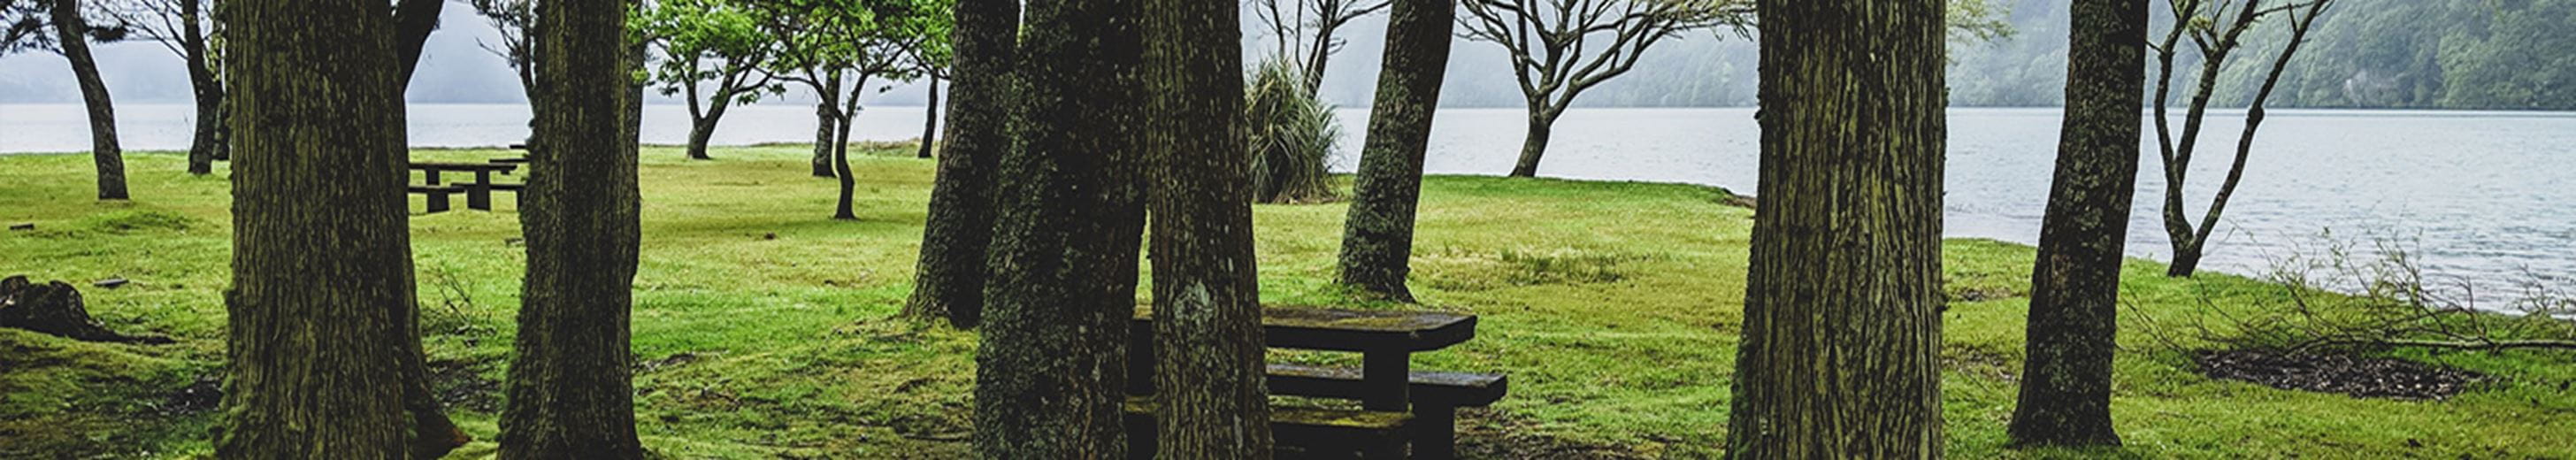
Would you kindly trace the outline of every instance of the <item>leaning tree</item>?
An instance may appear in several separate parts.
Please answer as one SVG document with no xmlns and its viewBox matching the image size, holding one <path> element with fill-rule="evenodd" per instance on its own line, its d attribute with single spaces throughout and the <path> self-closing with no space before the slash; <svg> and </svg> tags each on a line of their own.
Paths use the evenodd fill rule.
<svg viewBox="0 0 2576 460">
<path fill-rule="evenodd" d="M 1348 210 L 1339 264 L 1342 285 L 1394 300 L 1409 302 L 1415 300 L 1406 285 L 1424 157 L 1448 61 L 1454 0 L 1398 0 L 1391 10 L 1383 61 L 1361 160 L 1354 178 L 1354 198 Z"/>
<path fill-rule="evenodd" d="M 1759 189 L 1765 192 L 1756 212 L 1727 439 L 1728 453 L 1739 458 L 1937 458 L 1944 452 L 1940 390 L 1942 169 L 1945 147 L 1945 0 L 1761 0 L 1759 7 L 1761 95 Z"/>
<path fill-rule="evenodd" d="M 2196 272 L 2212 232 L 2240 182 L 2250 156 L 2256 132 L 2265 119 L 2265 105 L 2298 50 L 2304 44 L 2315 20 L 2327 10 L 2334 0 L 2242 0 L 2172 0 L 2168 5 L 2174 24 L 2154 47 L 2158 69 L 2154 101 L 2154 120 L 2165 183 L 2163 218 L 2172 250 L 2167 276 L 2188 277 Z M 2241 37 L 2269 16 L 2288 14 L 2289 39 L 2262 76 L 2261 85 L 2251 100 L 2236 142 L 2233 161 L 2196 227 L 2185 209 L 2186 182 L 2206 115 L 2227 60 L 2245 44 Z M 2197 85 L 2191 92 L 2179 139 L 2173 134 L 2167 117 L 2179 41 L 2188 36 L 2201 60 Z"/>
<path fill-rule="evenodd" d="M 649 69 L 648 78 L 665 96 L 679 96 L 686 100 L 691 122 L 685 153 L 691 159 L 710 159 L 707 147 L 725 115 L 736 104 L 748 104 L 777 91 L 774 76 L 763 69 L 776 52 L 779 41 L 762 31 L 756 11 L 733 0 L 670 0 L 657 2 L 644 9 L 631 21 L 633 27 L 649 37 L 665 58 Z"/>
<path fill-rule="evenodd" d="M 2103 446 L 2120 444 L 2109 411 L 2120 275 L 2140 154 L 2141 120 L 2138 113 L 2143 100 L 2148 0 L 2078 0 L 2072 3 L 2066 101 L 2055 174 L 2034 264 L 2026 334 L 2024 376 L 2008 433 L 2015 444 L 2047 446 Z"/>
<path fill-rule="evenodd" d="M 96 177 L 97 199 L 102 200 L 128 200 L 125 170 L 115 120 L 114 108 L 109 91 L 100 75 L 96 61 L 91 52 L 91 41 L 110 42 L 124 39 L 130 28 L 114 21 L 107 27 L 93 27 L 91 15 L 104 12 L 79 0 L 32 0 L 46 3 L 38 6 L 45 14 L 44 25 L 54 32 L 49 49 L 64 57 L 69 65 L 83 100 L 92 141 L 92 154 Z"/>
</svg>

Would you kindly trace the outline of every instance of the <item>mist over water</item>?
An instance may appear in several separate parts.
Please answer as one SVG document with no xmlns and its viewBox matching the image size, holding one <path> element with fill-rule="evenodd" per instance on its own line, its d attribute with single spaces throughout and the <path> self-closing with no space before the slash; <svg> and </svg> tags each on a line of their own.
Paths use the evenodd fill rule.
<svg viewBox="0 0 2576 460">
<path fill-rule="evenodd" d="M 2475 279 L 2483 292 L 2502 292 L 2532 275 L 2561 287 L 2576 283 L 2576 211 L 2576 128 L 2576 113 L 2275 110 L 2258 136 L 2245 178 L 2217 230 L 2203 266 L 2211 270 L 2256 274 L 2293 255 L 2319 255 L 2332 240 L 2369 249 L 2383 239 L 2410 250 L 2430 275 Z M 1550 177 L 1705 184 L 1757 195 L 1758 129 L 1749 108 L 1576 109 L 1565 114 L 1539 174 Z M 2033 243 L 2037 238 L 2054 164 L 2059 110 L 1959 108 L 1951 110 L 1945 203 L 1948 235 Z M 1450 108 L 1438 112 L 1425 167 L 1432 174 L 1500 175 L 1510 171 L 1526 126 L 1520 109 Z M 527 107 L 513 104 L 412 104 L 409 138 L 421 147 L 502 146 L 526 137 Z M 0 105 L 0 152 L 66 152 L 87 150 L 86 128 L 78 105 Z M 799 105 L 752 105 L 735 109 L 714 138 L 719 145 L 811 141 L 812 108 Z M 2149 130 L 2126 252 L 2161 261 L 2170 257 L 2161 217 L 2164 181 Z M 179 150 L 187 147 L 191 110 L 184 105 L 121 104 L 120 127 L 128 150 Z M 2212 114 L 2191 179 L 2186 207 L 2197 221 L 2229 162 L 2242 114 Z M 920 136 L 922 107 L 866 108 L 855 124 L 854 140 L 906 140 Z M 652 144 L 681 144 L 688 133 L 685 107 L 647 106 L 643 140 Z M 1368 114 L 1365 108 L 1338 109 L 1345 130 L 1333 170 L 1347 173 L 1356 167 Z"/>
</svg>

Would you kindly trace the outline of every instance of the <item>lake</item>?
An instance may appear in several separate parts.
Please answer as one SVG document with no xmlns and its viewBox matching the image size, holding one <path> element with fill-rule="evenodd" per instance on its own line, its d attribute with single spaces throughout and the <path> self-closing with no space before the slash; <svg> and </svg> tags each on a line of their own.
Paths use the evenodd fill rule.
<svg viewBox="0 0 2576 460">
<path fill-rule="evenodd" d="M 2483 298 L 2535 277 L 2561 288 L 2576 280 L 2576 113 L 2510 112 L 2274 110 L 2258 138 L 2245 177 L 2216 234 L 2204 267 L 2228 272 L 2258 273 L 2294 254 L 2318 254 L 2336 240 L 2366 250 L 2385 240 L 2404 246 L 2430 275 L 2477 281 Z M 1541 176 L 1707 184 L 1756 195 L 1758 131 L 1750 108 L 1684 108 L 1680 109 L 1574 109 L 1560 121 Z M 1946 206 L 1949 235 L 2035 242 L 2052 172 L 2059 117 L 2057 109 L 1952 109 Z M 1440 110 L 1425 165 L 1429 173 L 1499 175 L 1511 169 L 1525 128 L 1520 109 L 1458 109 Z M 413 104 L 410 139 L 419 146 L 494 146 L 517 142 L 526 135 L 527 108 L 517 105 Z M 78 105 L 0 105 L 0 152 L 58 152 L 86 150 L 85 123 Z M 736 108 L 715 138 L 717 143 L 804 142 L 812 137 L 811 107 L 758 105 Z M 192 112 L 186 105 L 120 105 L 120 129 L 129 150 L 185 149 Z M 2128 253 L 2163 260 L 2169 251 L 2160 218 L 2164 184 L 2152 140 L 2146 140 Z M 2190 215 L 2197 219 L 2225 169 L 2242 116 L 2228 113 L 2212 115 L 2188 190 Z M 899 141 L 919 136 L 922 107 L 878 107 L 862 112 L 854 138 Z M 644 142 L 666 144 L 684 142 L 687 128 L 685 107 L 661 105 L 647 107 Z M 1366 109 L 1341 109 L 1345 138 L 1334 169 L 1347 172 L 1356 164 Z"/>
</svg>

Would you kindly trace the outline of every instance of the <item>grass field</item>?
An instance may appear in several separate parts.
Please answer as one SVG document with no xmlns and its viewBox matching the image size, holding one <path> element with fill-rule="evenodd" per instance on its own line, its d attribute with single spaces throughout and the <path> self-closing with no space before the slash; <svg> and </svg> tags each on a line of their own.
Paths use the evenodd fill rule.
<svg viewBox="0 0 2576 460">
<path fill-rule="evenodd" d="M 807 176 L 804 146 L 718 148 L 713 161 L 687 161 L 675 148 L 650 148 L 643 154 L 644 245 L 633 316 L 638 424 L 648 448 L 674 458 L 952 458 L 966 455 L 975 344 L 971 334 L 891 320 L 908 292 L 933 166 L 897 147 L 855 158 L 858 221 L 830 221 L 835 183 Z M 1723 441 L 1752 211 L 1726 205 L 1723 190 L 1683 185 L 1434 176 L 1426 180 L 1412 282 L 1423 307 L 1481 315 L 1477 340 L 1417 357 L 1417 369 L 1507 372 L 1513 392 L 1492 410 L 1467 413 L 1467 451 L 1491 458 L 1706 458 Z M 2283 390 L 2201 377 L 2190 358 L 2200 342 L 2173 328 L 2213 312 L 2275 307 L 2278 288 L 2235 276 L 2166 279 L 2159 264 L 2134 260 L 2127 269 L 2114 412 L 2127 449 L 2095 452 L 2019 451 L 2003 447 L 2019 369 L 2030 247 L 1959 239 L 1945 247 L 1949 289 L 1957 299 L 1946 312 L 1944 389 L 1949 448 L 1954 457 L 2331 458 L 2379 457 L 2576 458 L 2576 357 L 2529 352 L 2398 355 L 2475 370 L 2494 377 L 2447 401 L 2393 401 Z M 176 336 L 174 345 L 101 345 L 0 329 L 0 458 L 187 457 L 207 455 L 216 413 L 210 399 L 221 364 L 230 235 L 226 176 L 185 176 L 180 155 L 129 155 L 134 202 L 95 202 L 86 155 L 0 156 L 0 221 L 37 223 L 37 230 L 0 233 L 0 276 L 19 273 L 80 284 L 94 314 L 114 329 Z M 502 198 L 498 212 L 459 211 L 412 218 L 425 341 L 443 394 L 476 442 L 454 458 L 490 456 L 522 270 L 516 215 Z M 1345 207 L 1326 205 L 1256 206 L 1262 287 L 1266 301 L 1390 308 L 1351 302 L 1330 284 Z M 503 151 L 425 151 L 418 157 L 478 161 Z M 135 281 L 122 289 L 88 288 L 86 282 L 112 276 Z M 1350 356 L 1299 354 L 1277 359 L 1354 363 Z"/>
</svg>

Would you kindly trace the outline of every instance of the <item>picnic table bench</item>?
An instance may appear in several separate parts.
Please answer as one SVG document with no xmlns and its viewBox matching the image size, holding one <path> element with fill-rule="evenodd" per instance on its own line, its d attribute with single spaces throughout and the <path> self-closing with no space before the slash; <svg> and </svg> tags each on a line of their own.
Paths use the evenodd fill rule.
<svg viewBox="0 0 2576 460">
<path fill-rule="evenodd" d="M 448 210 L 448 196 L 461 193 L 466 196 L 468 207 L 472 209 L 491 210 L 491 193 L 496 190 L 514 192 L 524 189 L 524 184 L 493 183 L 492 175 L 496 173 L 507 174 L 518 168 L 518 164 L 490 163 L 412 162 L 408 164 L 407 169 L 423 172 L 425 185 L 412 185 L 407 188 L 408 193 L 425 194 L 428 198 L 427 213 L 436 213 Z M 442 184 L 442 172 L 460 172 L 473 174 L 472 182 L 459 181 L 451 184 Z"/>
<path fill-rule="evenodd" d="M 1507 380 L 1497 373 L 1418 372 L 1411 369 L 1410 355 L 1427 351 L 1436 351 L 1474 338 L 1475 315 L 1419 311 L 1359 311 L 1307 307 L 1269 307 L 1262 312 L 1266 345 L 1275 348 L 1362 352 L 1362 366 L 1358 368 L 1273 364 L 1266 367 L 1267 381 L 1273 395 L 1356 400 L 1362 403 L 1362 411 L 1274 407 L 1273 428 L 1280 445 L 1311 448 L 1355 448 L 1366 458 L 1401 458 L 1402 446 L 1411 443 L 1414 459 L 1448 459 L 1454 456 L 1456 407 L 1483 407 L 1497 401 L 1507 391 Z M 1129 370 L 1129 394 L 1142 396 L 1154 393 L 1152 365 L 1155 364 L 1151 309 L 1138 308 L 1131 323 Z M 1130 401 L 1131 425 L 1140 409 L 1150 409 L 1150 401 Z M 1144 415 L 1143 432 L 1151 432 L 1150 413 Z M 1150 456 L 1150 436 L 1140 441 Z"/>
</svg>

